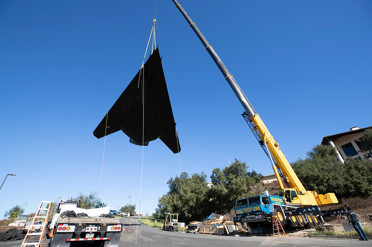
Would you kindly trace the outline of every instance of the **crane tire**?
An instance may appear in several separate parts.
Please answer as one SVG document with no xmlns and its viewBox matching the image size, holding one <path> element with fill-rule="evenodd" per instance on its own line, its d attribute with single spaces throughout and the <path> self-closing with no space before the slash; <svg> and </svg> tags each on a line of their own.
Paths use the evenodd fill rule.
<svg viewBox="0 0 372 247">
<path fill-rule="evenodd" d="M 303 215 L 296 215 L 297 223 L 299 228 L 301 228 L 305 227 L 305 220 Z"/>
<path fill-rule="evenodd" d="M 275 214 L 278 220 L 283 227 L 286 225 L 286 221 L 285 216 L 282 212 L 282 210 L 278 207 L 274 209 Z"/>
<path fill-rule="evenodd" d="M 306 220 L 307 221 L 306 226 L 310 228 L 315 226 L 313 219 L 313 214 L 311 213 L 307 214 L 305 214 Z"/>
<path fill-rule="evenodd" d="M 321 223 L 319 216 L 315 216 L 314 214 L 312 215 L 314 226 L 319 226 Z"/>
<path fill-rule="evenodd" d="M 290 222 L 290 226 L 293 227 L 297 227 L 298 225 L 298 223 L 296 215 L 291 214 L 293 215 L 289 215 L 286 217 L 290 220 L 287 220 Z"/>
</svg>

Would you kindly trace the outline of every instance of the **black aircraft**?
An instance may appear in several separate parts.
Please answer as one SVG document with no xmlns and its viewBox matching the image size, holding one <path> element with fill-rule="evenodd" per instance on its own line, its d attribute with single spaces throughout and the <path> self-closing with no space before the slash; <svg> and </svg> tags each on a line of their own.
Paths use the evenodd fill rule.
<svg viewBox="0 0 372 247">
<path fill-rule="evenodd" d="M 147 146 L 149 142 L 159 138 L 175 153 L 180 152 L 180 146 L 168 93 L 160 57 L 158 49 L 155 49 L 144 65 L 140 70 L 102 120 L 93 133 L 95 137 L 100 138 L 120 130 L 130 137 L 130 141 L 136 145 Z"/>
</svg>

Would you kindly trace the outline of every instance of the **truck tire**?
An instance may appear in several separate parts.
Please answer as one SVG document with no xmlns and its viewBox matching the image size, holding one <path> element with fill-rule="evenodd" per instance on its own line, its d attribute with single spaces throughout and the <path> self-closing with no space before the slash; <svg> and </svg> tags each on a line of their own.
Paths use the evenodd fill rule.
<svg viewBox="0 0 372 247">
<path fill-rule="evenodd" d="M 311 213 L 307 214 L 305 214 L 306 220 L 307 221 L 306 226 L 310 228 L 313 227 L 314 227 L 313 216 L 313 214 Z"/>
<path fill-rule="evenodd" d="M 304 215 L 296 215 L 297 223 L 298 227 L 301 228 L 305 227 L 305 220 L 303 216 Z"/>
<path fill-rule="evenodd" d="M 274 213 L 276 216 L 281 225 L 284 226 L 286 225 L 286 221 L 285 216 L 282 212 L 282 210 L 278 207 L 274 209 Z"/>
<path fill-rule="evenodd" d="M 320 217 L 318 217 L 313 214 L 312 217 L 314 225 L 315 226 L 319 226 L 321 222 L 319 218 Z"/>
<path fill-rule="evenodd" d="M 173 231 L 174 230 L 173 226 L 170 226 L 169 229 L 169 231 Z"/>
<path fill-rule="evenodd" d="M 290 222 L 290 226 L 293 227 L 297 227 L 298 225 L 297 218 L 293 213 L 292 215 L 288 215 L 287 217 L 289 222 Z"/>
</svg>

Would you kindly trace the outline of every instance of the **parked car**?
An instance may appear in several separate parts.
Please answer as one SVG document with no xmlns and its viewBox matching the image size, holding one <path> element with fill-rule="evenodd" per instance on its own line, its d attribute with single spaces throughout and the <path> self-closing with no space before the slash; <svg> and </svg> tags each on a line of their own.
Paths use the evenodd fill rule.
<svg viewBox="0 0 372 247">
<path fill-rule="evenodd" d="M 118 215 L 118 211 L 116 210 L 111 210 L 109 211 L 111 215 Z"/>
</svg>

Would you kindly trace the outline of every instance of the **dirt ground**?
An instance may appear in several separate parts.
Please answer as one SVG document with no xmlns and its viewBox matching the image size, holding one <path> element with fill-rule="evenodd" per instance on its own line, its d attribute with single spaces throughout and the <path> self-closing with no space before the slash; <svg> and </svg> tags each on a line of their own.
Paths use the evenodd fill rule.
<svg viewBox="0 0 372 247">
<path fill-rule="evenodd" d="M 372 197 L 367 198 L 353 197 L 354 198 L 342 199 L 339 204 L 332 206 L 330 206 L 323 209 L 332 209 L 339 208 L 345 205 L 347 205 L 352 209 L 354 210 L 358 217 L 361 223 L 363 223 L 367 225 L 372 226 Z M 347 222 L 347 220 L 346 216 L 338 216 L 328 220 L 329 223 L 340 223 Z"/>
</svg>

